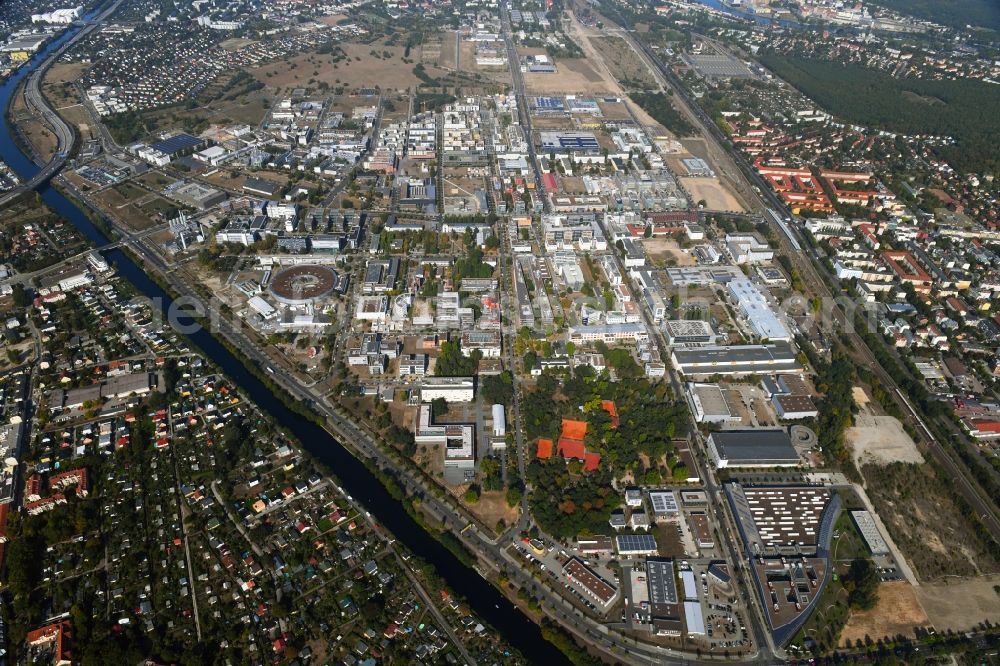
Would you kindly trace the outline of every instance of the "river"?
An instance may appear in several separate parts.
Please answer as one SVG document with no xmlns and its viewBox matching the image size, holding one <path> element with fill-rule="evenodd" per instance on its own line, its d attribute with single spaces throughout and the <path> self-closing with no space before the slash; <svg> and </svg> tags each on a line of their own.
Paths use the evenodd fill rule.
<svg viewBox="0 0 1000 666">
<path fill-rule="evenodd" d="M 345 489 L 369 511 L 374 518 L 417 556 L 432 564 L 448 586 L 466 598 L 472 610 L 494 628 L 512 645 L 534 663 L 556 664 L 569 663 L 560 651 L 543 639 L 539 627 L 518 610 L 497 590 L 472 569 L 467 567 L 415 522 L 364 465 L 325 430 L 291 411 L 233 355 L 205 329 L 186 336 L 229 376 L 258 406 L 295 435 L 309 453 L 335 473 Z M 18 84 L 54 50 L 71 37 L 80 28 L 72 28 L 49 44 L 0 86 L 0 106 L 4 111 L 4 121 L 0 130 L 0 157 L 26 182 L 40 170 L 15 144 L 6 111 Z M 75 204 L 48 184 L 38 190 L 43 200 L 51 209 L 70 222 L 88 239 L 99 246 L 109 240 Z M 119 274 L 135 286 L 137 290 L 161 304 L 165 313 L 171 302 L 170 297 L 123 251 L 116 249 L 106 253 L 108 259 L 116 265 Z"/>
<path fill-rule="evenodd" d="M 716 10 L 730 15 L 739 18 L 750 20 L 762 25 L 769 25 L 775 21 L 780 27 L 794 29 L 808 29 L 806 25 L 797 22 L 784 19 L 772 19 L 769 17 L 758 14 L 750 10 L 724 3 L 719 0 L 694 0 L 694 1 Z"/>
</svg>

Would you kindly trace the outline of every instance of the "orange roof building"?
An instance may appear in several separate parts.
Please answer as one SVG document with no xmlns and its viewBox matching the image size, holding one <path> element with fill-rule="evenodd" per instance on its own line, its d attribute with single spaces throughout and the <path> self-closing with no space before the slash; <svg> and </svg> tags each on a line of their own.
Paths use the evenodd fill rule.
<svg viewBox="0 0 1000 666">
<path fill-rule="evenodd" d="M 71 650 L 72 629 L 70 620 L 66 619 L 59 622 L 47 625 L 27 633 L 26 640 L 31 647 L 38 648 L 44 646 L 52 651 L 51 663 L 55 666 L 71 666 L 73 657 Z"/>
<path fill-rule="evenodd" d="M 537 445 L 537 458 L 546 460 L 551 459 L 553 450 L 553 441 L 550 439 L 539 438 Z"/>
<path fill-rule="evenodd" d="M 613 429 L 617 429 L 620 423 L 619 416 L 615 402 L 611 400 L 602 400 L 601 405 L 602 409 L 610 415 L 611 419 L 611 425 Z"/>
<path fill-rule="evenodd" d="M 562 428 L 561 439 L 575 440 L 582 441 L 585 437 L 587 430 L 589 424 L 585 421 L 580 421 L 568 419 L 562 419 Z"/>
<path fill-rule="evenodd" d="M 589 424 L 585 421 L 563 419 L 561 436 L 558 442 L 557 451 L 560 456 L 566 459 L 575 459 L 584 462 L 584 471 L 593 471 L 598 469 L 601 458 L 599 454 L 587 452 L 583 441 Z M 616 410 L 612 421 L 617 418 Z M 612 401 L 612 408 L 615 408 Z"/>
</svg>

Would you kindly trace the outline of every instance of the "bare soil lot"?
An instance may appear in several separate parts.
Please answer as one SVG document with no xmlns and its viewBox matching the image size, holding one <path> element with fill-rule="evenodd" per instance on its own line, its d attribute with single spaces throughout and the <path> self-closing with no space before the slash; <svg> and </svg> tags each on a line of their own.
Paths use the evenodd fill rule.
<svg viewBox="0 0 1000 666">
<path fill-rule="evenodd" d="M 1000 576 L 985 576 L 972 579 L 952 580 L 922 585 L 916 589 L 916 595 L 935 629 L 940 632 L 949 629 L 960 631 L 972 628 L 979 623 L 985 620 L 995 623 L 1000 621 L 1000 595 L 993 589 L 1000 581 Z"/>
<path fill-rule="evenodd" d="M 859 639 L 864 640 L 869 637 L 874 640 L 885 637 L 894 637 L 900 634 L 911 637 L 915 636 L 915 628 L 932 626 L 918 598 L 915 588 L 905 581 L 882 582 L 879 586 L 879 598 L 876 607 L 868 611 L 853 611 L 841 634 L 840 640 L 842 646 L 854 645 L 855 641 Z"/>
<path fill-rule="evenodd" d="M 737 197 L 725 188 L 718 178 L 688 177 L 680 177 L 679 180 L 694 202 L 705 200 L 705 209 L 711 211 L 733 211 L 742 212 L 746 210 Z"/>
<path fill-rule="evenodd" d="M 924 459 L 916 445 L 895 417 L 874 415 L 869 410 L 862 410 L 856 417 L 855 426 L 848 429 L 846 433 L 846 440 L 852 451 L 855 462 L 859 467 L 866 464 L 886 465 L 895 462 L 922 464 Z"/>
</svg>

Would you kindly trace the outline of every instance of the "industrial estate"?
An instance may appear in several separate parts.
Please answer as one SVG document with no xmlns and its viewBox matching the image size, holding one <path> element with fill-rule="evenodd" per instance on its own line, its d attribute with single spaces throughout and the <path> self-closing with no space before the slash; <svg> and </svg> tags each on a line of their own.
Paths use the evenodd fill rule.
<svg viewBox="0 0 1000 666">
<path fill-rule="evenodd" d="M 891 0 L 666 0 L 660 6 L 625 0 L 353 0 L 101 0 L 70 7 L 56 0 L 15 0 L 0 8 L 0 93 L 6 116 L 0 139 L 0 661 L 23 664 L 370 664 L 995 663 L 1000 645 L 1000 151 L 1000 10 L 986 2 L 908 3 Z"/>
</svg>

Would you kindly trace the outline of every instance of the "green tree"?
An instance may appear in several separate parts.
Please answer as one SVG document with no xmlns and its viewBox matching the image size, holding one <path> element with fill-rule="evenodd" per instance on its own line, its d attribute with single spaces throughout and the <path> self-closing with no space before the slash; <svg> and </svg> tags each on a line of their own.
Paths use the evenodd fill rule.
<svg viewBox="0 0 1000 666">
<path fill-rule="evenodd" d="M 852 608 L 863 610 L 870 610 L 877 604 L 879 580 L 877 569 L 871 559 L 864 558 L 857 558 L 852 561 L 849 571 L 844 577 L 844 584 L 849 596 L 849 603 Z"/>
<path fill-rule="evenodd" d="M 436 418 L 440 417 L 447 413 L 448 409 L 448 404 L 445 398 L 439 397 L 434 399 L 431 403 L 432 414 Z"/>
</svg>

